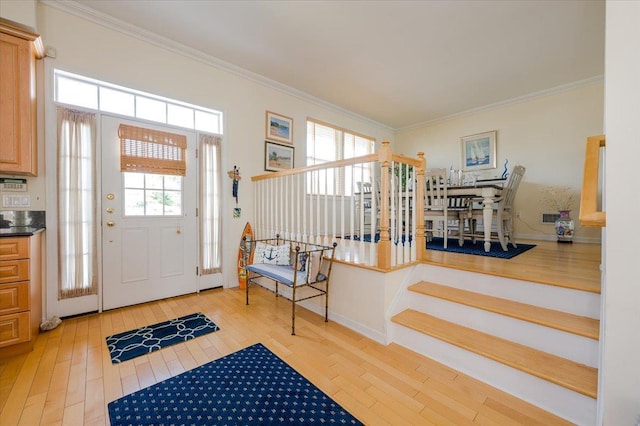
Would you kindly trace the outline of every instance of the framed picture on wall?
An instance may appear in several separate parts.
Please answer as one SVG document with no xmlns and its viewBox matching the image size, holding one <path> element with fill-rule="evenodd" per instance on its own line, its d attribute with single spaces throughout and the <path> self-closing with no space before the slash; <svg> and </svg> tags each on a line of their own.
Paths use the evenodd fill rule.
<svg viewBox="0 0 640 426">
<path fill-rule="evenodd" d="M 280 171 L 292 169 L 294 166 L 294 147 L 274 143 L 269 141 L 265 141 L 265 171 Z"/>
<path fill-rule="evenodd" d="M 293 144 L 293 120 L 292 118 L 269 111 L 266 111 L 266 139 L 269 140 L 281 143 L 289 144 Z"/>
<path fill-rule="evenodd" d="M 496 137 L 497 131 L 486 132 L 467 136 L 461 138 L 461 162 L 462 170 L 467 171 L 480 170 L 496 168 Z"/>
</svg>

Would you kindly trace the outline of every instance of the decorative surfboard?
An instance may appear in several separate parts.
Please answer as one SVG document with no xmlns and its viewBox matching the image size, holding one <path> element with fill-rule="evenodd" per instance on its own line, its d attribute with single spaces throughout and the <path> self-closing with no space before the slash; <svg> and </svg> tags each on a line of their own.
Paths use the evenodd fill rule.
<svg viewBox="0 0 640 426">
<path fill-rule="evenodd" d="M 244 242 L 245 238 L 252 240 L 254 239 L 253 231 L 251 226 L 248 221 L 245 226 L 241 237 L 239 246 L 238 255 L 237 265 L 238 269 L 239 285 L 241 289 L 247 288 L 246 287 L 247 272 L 245 267 L 244 252 L 245 247 Z M 252 256 L 249 257 L 249 263 L 253 262 L 252 261 Z"/>
</svg>

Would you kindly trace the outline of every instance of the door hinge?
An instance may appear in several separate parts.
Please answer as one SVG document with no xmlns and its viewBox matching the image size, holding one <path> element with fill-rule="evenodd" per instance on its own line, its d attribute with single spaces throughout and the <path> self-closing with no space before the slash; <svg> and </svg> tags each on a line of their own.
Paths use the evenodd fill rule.
<svg viewBox="0 0 640 426">
<path fill-rule="evenodd" d="M 198 157 L 198 149 L 195 150 L 195 156 L 197 160 Z"/>
<path fill-rule="evenodd" d="M 197 207 L 196 209 L 196 216 L 197 218 L 199 214 L 199 210 Z"/>
<path fill-rule="evenodd" d="M 196 276 L 199 276 L 199 268 L 197 265 L 196 270 Z"/>
</svg>

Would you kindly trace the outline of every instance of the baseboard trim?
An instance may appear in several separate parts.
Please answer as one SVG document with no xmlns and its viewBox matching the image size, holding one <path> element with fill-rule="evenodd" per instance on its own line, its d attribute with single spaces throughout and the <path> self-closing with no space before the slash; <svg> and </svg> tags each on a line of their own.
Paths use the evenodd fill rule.
<svg viewBox="0 0 640 426">
<path fill-rule="evenodd" d="M 333 321 L 350 329 L 383 345 L 387 345 L 387 339 L 385 333 L 373 329 L 329 310 L 329 320 Z M 297 304 L 319 315 L 324 316 L 324 307 L 310 301 L 307 301 Z"/>
<path fill-rule="evenodd" d="M 556 241 L 556 235 L 528 234 L 522 234 L 518 233 L 515 239 L 517 243 L 520 240 L 527 240 L 550 241 Z M 601 239 L 594 237 L 584 237 L 574 236 L 573 241 L 578 243 L 601 244 Z"/>
</svg>

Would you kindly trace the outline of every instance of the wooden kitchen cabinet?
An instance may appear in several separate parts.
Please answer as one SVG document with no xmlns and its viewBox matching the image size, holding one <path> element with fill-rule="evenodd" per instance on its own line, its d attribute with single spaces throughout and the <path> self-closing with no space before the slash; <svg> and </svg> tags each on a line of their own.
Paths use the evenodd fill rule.
<svg viewBox="0 0 640 426">
<path fill-rule="evenodd" d="M 40 37 L 36 34 L 10 21 L 0 19 L 0 173 L 36 176 L 37 172 L 36 84 L 35 67 L 35 60 L 44 56 L 44 51 Z"/>
<path fill-rule="evenodd" d="M 0 237 L 0 359 L 12 356 L 32 350 L 42 319 L 42 307 L 41 238 L 42 233 L 37 233 L 31 236 L 11 237 Z"/>
</svg>

